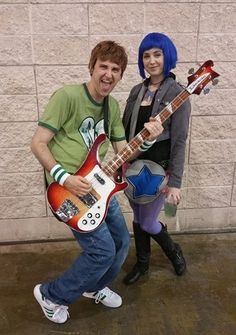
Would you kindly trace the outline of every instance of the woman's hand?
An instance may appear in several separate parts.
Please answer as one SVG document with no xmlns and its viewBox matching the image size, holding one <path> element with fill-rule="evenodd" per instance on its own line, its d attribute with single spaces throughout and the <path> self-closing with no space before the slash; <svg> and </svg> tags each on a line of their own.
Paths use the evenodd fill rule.
<svg viewBox="0 0 236 335">
<path fill-rule="evenodd" d="M 149 141 L 153 141 L 162 133 L 164 128 L 163 128 L 161 123 L 156 118 L 152 117 L 150 117 L 149 120 L 149 122 L 144 123 L 144 127 L 148 130 L 150 134 L 148 138 L 146 139 Z"/>
<path fill-rule="evenodd" d="M 180 201 L 181 197 L 181 190 L 178 188 L 172 187 L 168 187 L 167 194 L 166 198 L 168 202 L 173 203 L 176 205 L 178 205 Z"/>
</svg>

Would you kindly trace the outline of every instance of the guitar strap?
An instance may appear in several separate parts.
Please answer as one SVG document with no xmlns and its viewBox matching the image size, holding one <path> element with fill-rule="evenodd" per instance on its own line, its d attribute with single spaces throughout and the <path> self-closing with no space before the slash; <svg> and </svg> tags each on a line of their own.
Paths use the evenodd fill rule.
<svg viewBox="0 0 236 335">
<path fill-rule="evenodd" d="M 104 99 L 103 104 L 102 111 L 103 109 L 104 121 L 104 130 L 107 137 L 109 138 L 109 133 L 108 120 L 108 116 L 109 106 L 108 101 L 109 97 L 107 95 Z"/>
<path fill-rule="evenodd" d="M 130 124 L 129 137 L 129 142 L 135 135 L 135 133 L 137 121 L 139 110 L 145 91 L 146 93 L 147 87 L 145 84 L 143 84 L 136 99 L 132 112 Z"/>
</svg>

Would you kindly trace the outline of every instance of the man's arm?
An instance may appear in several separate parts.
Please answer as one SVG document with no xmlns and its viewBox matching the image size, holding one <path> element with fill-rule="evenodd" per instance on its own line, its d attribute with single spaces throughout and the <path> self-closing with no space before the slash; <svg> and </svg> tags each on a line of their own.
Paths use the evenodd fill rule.
<svg viewBox="0 0 236 335">
<path fill-rule="evenodd" d="M 31 142 L 31 149 L 33 153 L 38 160 L 45 169 L 50 172 L 53 167 L 58 163 L 54 158 L 51 152 L 48 147 L 48 144 L 51 140 L 55 134 L 50 130 L 46 128 L 38 126 L 34 135 Z M 65 181 L 63 185 L 71 192 L 76 195 L 83 196 L 89 192 L 92 188 L 90 183 L 86 179 L 81 176 L 69 175 Z"/>
<path fill-rule="evenodd" d="M 48 144 L 51 140 L 55 134 L 50 130 L 49 129 L 38 126 L 34 135 L 33 136 L 31 143 L 31 150 L 35 156 L 44 168 L 50 172 L 50 171 L 57 163 L 54 158 L 49 149 L 48 148 Z"/>
</svg>

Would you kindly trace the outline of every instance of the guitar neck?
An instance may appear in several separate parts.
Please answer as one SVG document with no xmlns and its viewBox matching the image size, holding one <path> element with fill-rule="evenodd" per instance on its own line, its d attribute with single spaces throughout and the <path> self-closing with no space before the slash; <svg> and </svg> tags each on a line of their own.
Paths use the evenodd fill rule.
<svg viewBox="0 0 236 335">
<path fill-rule="evenodd" d="M 126 146 L 113 157 L 113 159 L 108 162 L 102 169 L 108 176 L 112 176 L 123 163 L 129 160 L 132 155 L 136 152 L 141 144 L 148 138 L 149 134 L 148 130 L 145 128 L 143 128 Z M 158 120 L 163 124 L 181 105 L 186 101 L 190 94 L 187 90 L 184 90 L 180 93 L 158 114 L 154 117 Z"/>
</svg>

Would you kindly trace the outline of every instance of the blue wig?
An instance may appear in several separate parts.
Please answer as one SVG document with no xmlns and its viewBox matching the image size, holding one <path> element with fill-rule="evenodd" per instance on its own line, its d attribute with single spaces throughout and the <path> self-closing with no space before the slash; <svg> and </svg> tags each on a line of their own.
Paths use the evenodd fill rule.
<svg viewBox="0 0 236 335">
<path fill-rule="evenodd" d="M 139 48 L 138 60 L 139 72 L 142 78 L 144 79 L 146 78 L 144 69 L 143 58 L 143 53 L 148 50 L 154 48 L 158 48 L 162 50 L 164 57 L 164 73 L 165 77 L 169 75 L 171 69 L 175 68 L 176 67 L 177 57 L 177 51 L 175 46 L 169 37 L 161 33 L 153 32 L 145 36 L 140 45 Z"/>
</svg>

